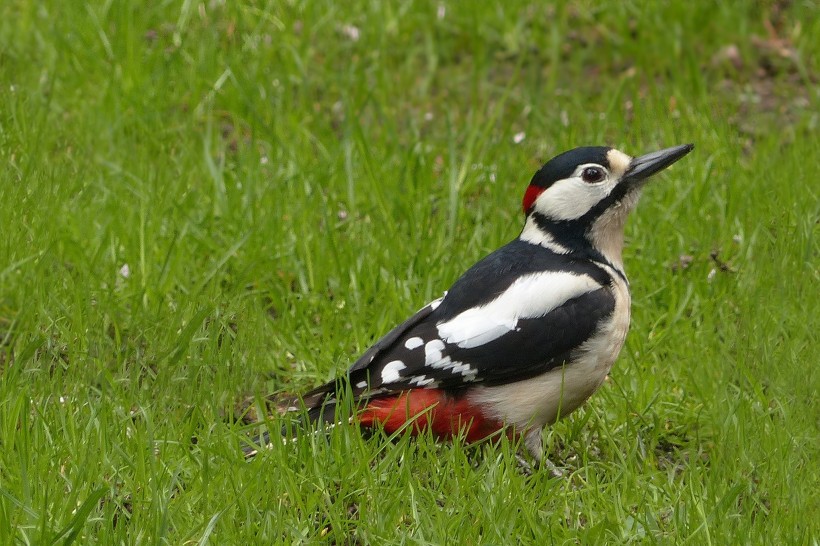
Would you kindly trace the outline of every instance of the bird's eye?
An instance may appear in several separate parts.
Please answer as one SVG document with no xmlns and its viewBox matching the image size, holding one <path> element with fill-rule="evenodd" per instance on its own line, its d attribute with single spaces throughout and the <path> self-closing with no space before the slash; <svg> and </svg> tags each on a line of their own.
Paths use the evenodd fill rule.
<svg viewBox="0 0 820 546">
<path fill-rule="evenodd" d="M 602 181 L 605 177 L 605 173 L 603 169 L 599 167 L 586 167 L 582 172 L 582 178 L 585 182 L 590 183 L 594 183 Z"/>
</svg>

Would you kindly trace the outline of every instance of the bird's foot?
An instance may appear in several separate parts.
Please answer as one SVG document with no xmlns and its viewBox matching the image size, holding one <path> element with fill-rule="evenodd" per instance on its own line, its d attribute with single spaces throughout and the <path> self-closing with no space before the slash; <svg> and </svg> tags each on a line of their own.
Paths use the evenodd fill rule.
<svg viewBox="0 0 820 546">
<path fill-rule="evenodd" d="M 548 471 L 552 477 L 557 478 L 563 478 L 565 475 L 564 471 L 553 463 L 549 458 L 545 457 L 540 460 L 540 465 Z"/>
<path fill-rule="evenodd" d="M 563 478 L 565 475 L 564 471 L 557 466 L 545 456 L 536 460 L 537 466 L 546 470 L 553 478 Z M 532 476 L 536 470 L 526 457 L 519 452 L 516 456 L 517 465 L 519 469 L 525 476 Z"/>
</svg>

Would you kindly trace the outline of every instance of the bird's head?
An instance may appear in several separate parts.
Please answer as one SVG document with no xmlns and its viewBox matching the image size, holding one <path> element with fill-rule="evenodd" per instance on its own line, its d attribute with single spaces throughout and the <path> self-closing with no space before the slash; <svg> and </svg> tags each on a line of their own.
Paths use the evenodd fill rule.
<svg viewBox="0 0 820 546">
<path fill-rule="evenodd" d="M 626 217 L 636 204 L 642 187 L 649 177 L 664 169 L 690 152 L 695 145 L 686 144 L 635 157 L 609 147 L 581 147 L 563 153 L 546 162 L 533 177 L 523 199 L 523 209 L 527 219 L 520 238 L 532 243 L 541 244 L 561 253 L 590 250 L 596 251 L 622 270 L 621 252 L 623 244 L 623 230 Z"/>
</svg>

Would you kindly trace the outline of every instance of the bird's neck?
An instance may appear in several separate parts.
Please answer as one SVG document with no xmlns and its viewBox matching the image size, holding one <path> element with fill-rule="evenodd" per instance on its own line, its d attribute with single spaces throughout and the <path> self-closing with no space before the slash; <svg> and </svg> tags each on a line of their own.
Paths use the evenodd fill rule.
<svg viewBox="0 0 820 546">
<path fill-rule="evenodd" d="M 600 217 L 590 226 L 575 225 L 571 222 L 563 221 L 553 221 L 539 214 L 532 214 L 528 216 L 519 238 L 529 243 L 542 246 L 558 254 L 579 256 L 592 261 L 601 262 L 611 266 L 624 277 L 623 253 L 624 239 L 624 227 L 627 211 L 620 210 L 616 207 Z"/>
<path fill-rule="evenodd" d="M 593 226 L 588 235 L 593 247 L 600 252 L 602 256 L 614 266 L 619 271 L 623 273 L 624 269 L 623 258 L 624 236 L 624 224 L 625 218 L 609 224 L 597 224 Z"/>
<path fill-rule="evenodd" d="M 623 256 L 625 224 L 629 213 L 636 204 L 638 195 L 634 194 L 627 200 L 622 201 L 611 207 L 594 220 L 587 233 L 587 238 L 596 249 L 623 275 L 624 271 Z"/>
<path fill-rule="evenodd" d="M 547 248 L 558 254 L 569 254 L 574 246 L 575 241 L 568 240 L 564 237 L 561 237 L 560 230 L 551 229 L 549 221 L 543 217 L 535 214 L 530 214 L 526 219 L 525 224 L 519 237 L 521 240 Z"/>
</svg>

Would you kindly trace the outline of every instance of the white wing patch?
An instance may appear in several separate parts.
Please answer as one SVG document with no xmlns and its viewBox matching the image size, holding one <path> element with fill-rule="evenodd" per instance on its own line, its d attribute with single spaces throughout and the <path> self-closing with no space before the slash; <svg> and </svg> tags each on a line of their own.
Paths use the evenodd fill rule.
<svg viewBox="0 0 820 546">
<path fill-rule="evenodd" d="M 419 376 L 415 376 L 409 380 L 409 384 L 413 386 L 422 387 L 434 387 L 438 385 L 434 378 L 427 378 L 424 374 Z"/>
<path fill-rule="evenodd" d="M 542 317 L 571 299 L 595 290 L 602 286 L 587 274 L 578 275 L 568 272 L 542 272 L 521 277 L 495 299 L 481 306 L 468 309 L 453 318 L 438 325 L 438 335 L 448 343 L 457 345 L 462 348 L 474 348 L 492 341 L 517 328 L 518 320 Z M 432 364 L 431 357 L 435 356 L 430 349 L 435 340 L 426 345 L 427 365 Z M 441 359 L 440 354 L 435 360 Z"/>
<path fill-rule="evenodd" d="M 488 315 L 485 308 L 472 308 L 463 312 L 452 319 L 439 325 L 438 330 L 439 335 L 449 343 L 456 344 L 462 348 L 472 348 L 485 344 L 506 334 L 516 329 L 517 325 L 517 318 Z"/>
<path fill-rule="evenodd" d="M 429 342 L 425 345 L 425 365 L 431 366 L 442 359 L 442 352 L 445 347 L 444 343 L 439 339 L 436 339 Z"/>
<path fill-rule="evenodd" d="M 384 366 L 381 372 L 382 383 L 387 384 L 399 381 L 400 377 L 399 372 L 407 367 L 401 360 L 393 360 Z"/>
<path fill-rule="evenodd" d="M 411 350 L 415 349 L 425 344 L 424 343 L 421 337 L 411 337 L 405 341 L 404 345 L 406 349 Z"/>
<path fill-rule="evenodd" d="M 454 361 L 448 356 L 429 366 L 436 369 L 449 370 L 453 375 L 457 374 L 461 374 L 465 381 L 474 381 L 477 374 L 477 369 L 471 367 L 470 364 L 458 361 Z"/>
</svg>

